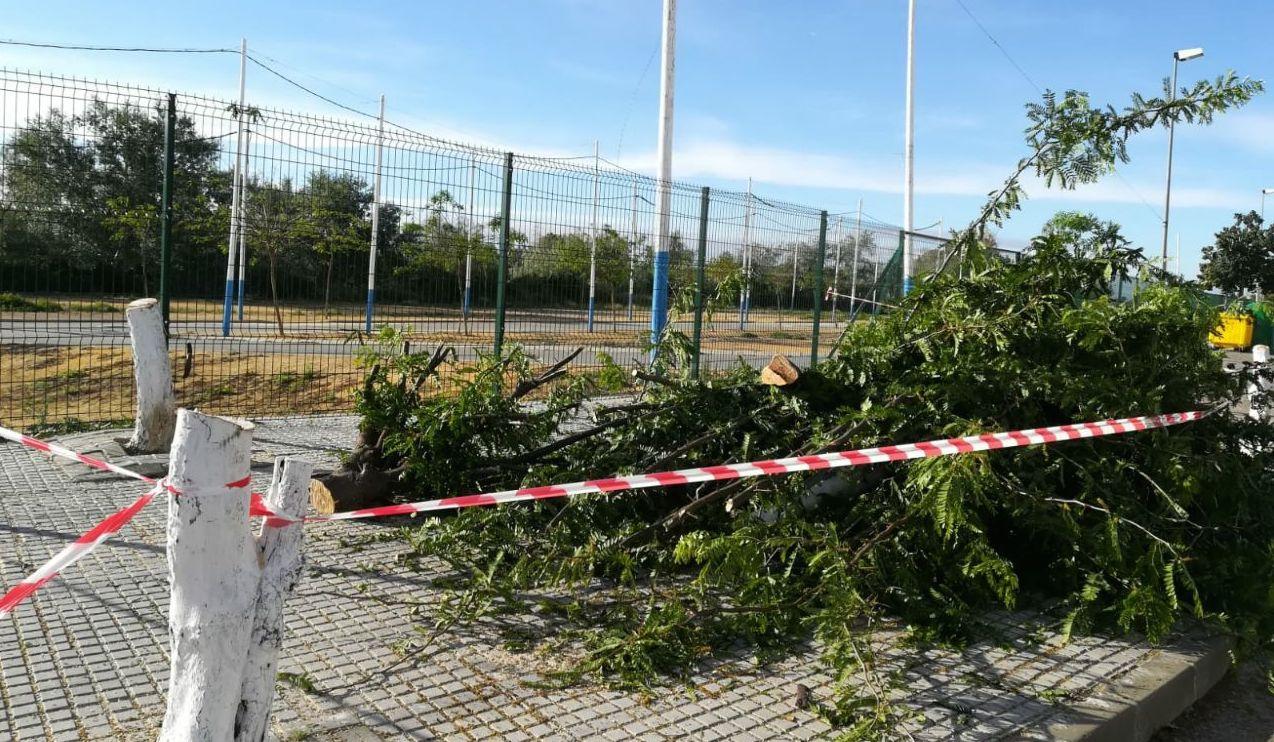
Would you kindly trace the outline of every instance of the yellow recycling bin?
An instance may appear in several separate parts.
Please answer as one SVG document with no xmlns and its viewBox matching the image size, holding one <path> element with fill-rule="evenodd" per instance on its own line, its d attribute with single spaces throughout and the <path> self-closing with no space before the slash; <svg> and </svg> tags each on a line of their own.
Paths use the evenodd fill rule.
<svg viewBox="0 0 1274 742">
<path fill-rule="evenodd" d="M 1209 337 L 1209 342 L 1218 347 L 1232 349 L 1247 350 L 1252 344 L 1255 322 L 1253 316 L 1223 313 L 1221 324 L 1213 330 Z"/>
</svg>

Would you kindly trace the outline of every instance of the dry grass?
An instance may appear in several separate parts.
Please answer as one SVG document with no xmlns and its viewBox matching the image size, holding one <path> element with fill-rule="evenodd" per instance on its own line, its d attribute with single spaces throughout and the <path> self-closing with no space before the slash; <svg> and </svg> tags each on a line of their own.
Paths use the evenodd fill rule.
<svg viewBox="0 0 1274 742">
<path fill-rule="evenodd" d="M 322 356 L 280 353 L 229 353 L 195 353 L 190 376 L 182 379 L 184 354 L 173 354 L 174 384 L 179 404 L 222 414 L 263 415 L 350 410 L 361 375 L 350 356 Z M 11 427 L 23 427 L 52 420 L 104 421 L 131 418 L 134 404 L 131 352 L 125 347 L 40 347 L 8 345 L 0 347 L 0 421 Z"/>
</svg>

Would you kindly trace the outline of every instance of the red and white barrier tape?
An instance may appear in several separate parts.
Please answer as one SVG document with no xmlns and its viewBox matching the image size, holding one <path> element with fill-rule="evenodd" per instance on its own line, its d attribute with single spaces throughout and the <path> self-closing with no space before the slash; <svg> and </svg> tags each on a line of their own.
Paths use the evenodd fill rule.
<svg viewBox="0 0 1274 742">
<path fill-rule="evenodd" d="M 250 515 L 266 517 L 268 526 L 279 526 L 307 521 L 329 521 L 380 517 L 582 495 L 793 473 L 951 455 L 1097 437 L 1172 426 L 1205 418 L 1211 411 L 1194 411 L 1161 415 L 1126 418 L 875 447 L 813 455 L 642 474 L 455 497 L 363 509 L 301 519 L 285 518 L 267 509 L 258 493 L 251 494 Z M 165 482 L 0 427 L 0 436 L 32 448 L 153 484 L 153 488 L 124 508 L 105 519 L 0 598 L 0 617 L 5 615 L 69 565 L 77 561 L 124 526 L 161 491 L 180 494 Z M 249 477 L 226 485 L 230 487 L 248 487 Z"/>
<path fill-rule="evenodd" d="M 1201 419 L 1211 413 L 1205 410 L 1163 415 L 1137 417 L 935 440 L 924 442 L 875 447 L 813 455 L 652 473 L 447 498 L 356 510 L 315 517 L 306 520 L 338 520 L 377 517 L 573 496 L 582 494 L 620 491 L 741 478 L 768 476 L 832 468 L 864 466 L 877 463 L 943 456 L 1103 436 L 1171 426 Z"/>
<path fill-rule="evenodd" d="M 110 463 L 43 441 L 0 427 L 0 437 L 46 453 L 76 461 L 96 469 L 112 472 L 150 484 L 152 488 L 125 507 L 109 516 L 60 551 L 43 565 L 0 597 L 0 617 L 4 616 L 66 568 L 85 556 L 120 530 L 161 492 L 180 493 L 164 479 L 156 479 Z M 257 493 L 252 493 L 250 511 L 251 515 L 272 515 Z M 242 488 L 250 485 L 250 476 L 228 484 L 228 488 Z"/>
</svg>

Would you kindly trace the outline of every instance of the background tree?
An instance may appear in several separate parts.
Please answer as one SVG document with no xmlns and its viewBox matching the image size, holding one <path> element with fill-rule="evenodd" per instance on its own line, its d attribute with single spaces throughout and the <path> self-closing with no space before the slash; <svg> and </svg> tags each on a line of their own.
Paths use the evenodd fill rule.
<svg viewBox="0 0 1274 742">
<path fill-rule="evenodd" d="M 311 232 L 313 250 L 325 260 L 324 309 L 329 308 L 333 268 L 337 254 L 369 251 L 370 226 L 368 219 L 373 198 L 366 181 L 350 173 L 335 173 L 325 170 L 311 172 L 304 191 L 310 205 L 308 219 Z"/>
<path fill-rule="evenodd" d="M 67 269 L 93 263 L 117 266 L 141 276 L 143 292 L 150 293 L 150 281 L 158 255 L 157 213 L 160 205 L 165 111 L 158 102 L 150 111 L 129 103 L 118 107 L 95 99 L 84 113 L 70 117 L 56 109 L 29 122 L 4 149 L 6 227 L 0 250 L 8 260 L 18 254 L 48 270 Z M 174 265 L 217 250 L 224 238 L 225 217 L 215 213 L 224 207 L 229 194 L 228 176 L 217 168 L 218 144 L 199 135 L 191 117 L 181 116 L 176 120 L 173 205 L 175 218 L 174 238 L 184 246 Z"/>
<path fill-rule="evenodd" d="M 1274 226 L 1266 227 L 1260 215 L 1253 211 L 1246 214 L 1234 214 L 1234 224 L 1224 228 L 1216 234 L 1214 244 L 1203 249 L 1199 276 L 1203 284 L 1214 287 L 1231 296 L 1236 296 L 1251 292 L 1259 292 L 1263 295 L 1274 293 Z"/>
</svg>

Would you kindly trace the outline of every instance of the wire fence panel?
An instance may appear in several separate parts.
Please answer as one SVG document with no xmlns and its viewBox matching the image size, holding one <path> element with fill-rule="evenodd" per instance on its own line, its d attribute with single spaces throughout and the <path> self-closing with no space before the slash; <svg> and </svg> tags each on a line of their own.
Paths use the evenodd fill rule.
<svg viewBox="0 0 1274 742">
<path fill-rule="evenodd" d="M 572 367 L 583 372 L 609 359 L 627 366 L 648 362 L 657 225 L 655 180 L 590 158 L 547 159 L 449 143 L 387 122 L 338 120 L 179 93 L 172 114 L 172 231 L 167 253 L 170 344 L 179 403 L 228 414 L 347 412 L 363 373 L 356 361 L 358 346 L 389 337 L 418 351 L 442 344 L 457 348 L 460 373 L 497 344 L 497 332 L 544 364 L 584 348 Z M 135 405 L 124 306 L 135 298 L 158 295 L 165 251 L 160 225 L 168 92 L 0 69 L 0 421 L 19 426 L 94 424 L 128 419 Z M 823 352 L 851 318 L 888 309 L 902 291 L 899 229 L 845 214 L 831 216 L 820 248 L 820 210 L 738 192 L 710 191 L 705 225 L 700 224 L 701 188 L 671 183 L 670 328 L 691 337 L 701 226 L 705 235 L 702 294 L 705 300 L 699 355 L 701 371 L 715 373 L 740 362 L 756 366 L 778 352 L 802 359 L 810 352 L 817 300 L 822 298 Z M 911 237 L 916 276 L 932 270 L 943 260 L 942 240 L 916 233 Z M 500 247 L 507 238 L 507 272 L 503 287 L 499 280 Z"/>
</svg>

